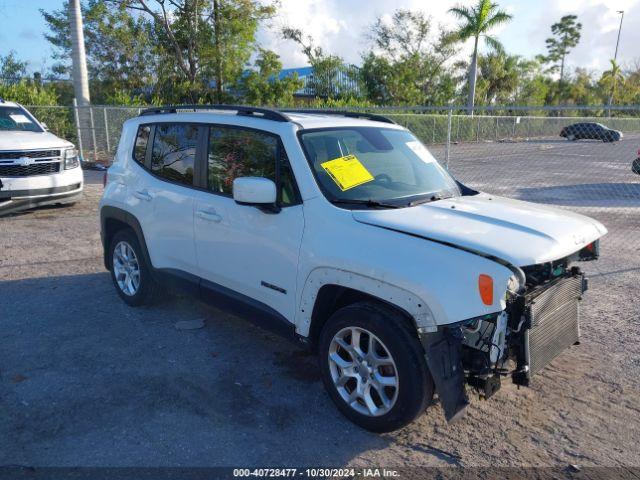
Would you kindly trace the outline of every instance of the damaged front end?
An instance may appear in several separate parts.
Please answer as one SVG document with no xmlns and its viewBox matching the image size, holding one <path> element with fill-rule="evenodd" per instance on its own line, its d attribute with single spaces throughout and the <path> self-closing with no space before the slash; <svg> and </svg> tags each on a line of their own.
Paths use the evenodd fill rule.
<svg viewBox="0 0 640 480">
<path fill-rule="evenodd" d="M 516 291 L 509 291 L 506 295 L 506 308 L 500 312 L 471 319 L 455 324 L 441 327 L 438 332 L 422 335 L 422 341 L 426 352 L 425 356 L 447 419 L 451 421 L 460 416 L 468 404 L 465 383 L 474 388 L 482 398 L 489 398 L 500 389 L 502 378 L 510 376 L 514 384 L 525 386 L 530 384 L 531 378 L 569 346 L 579 343 L 579 303 L 587 287 L 587 280 L 578 266 L 571 266 L 572 262 L 594 260 L 598 258 L 598 243 L 594 242 L 576 253 L 556 261 L 522 268 L 527 281 Z"/>
</svg>

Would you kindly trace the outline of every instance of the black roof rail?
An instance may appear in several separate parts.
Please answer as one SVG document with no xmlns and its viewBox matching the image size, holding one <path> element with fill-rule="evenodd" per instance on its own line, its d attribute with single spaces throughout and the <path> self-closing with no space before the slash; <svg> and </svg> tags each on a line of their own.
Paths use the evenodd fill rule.
<svg viewBox="0 0 640 480">
<path fill-rule="evenodd" d="M 276 110 L 266 108 L 238 105 L 171 105 L 169 106 L 153 107 L 141 111 L 140 116 L 172 113 L 176 113 L 180 110 L 194 111 L 203 110 L 236 111 L 238 116 L 255 116 L 259 118 L 281 122 L 291 122 L 290 118 L 286 115 Z"/>
<path fill-rule="evenodd" d="M 314 109 L 284 109 L 280 112 L 287 113 L 314 114 L 327 115 L 339 115 L 352 118 L 362 118 L 385 123 L 396 124 L 396 122 L 389 118 L 381 115 L 355 111 L 332 110 Z"/>
</svg>

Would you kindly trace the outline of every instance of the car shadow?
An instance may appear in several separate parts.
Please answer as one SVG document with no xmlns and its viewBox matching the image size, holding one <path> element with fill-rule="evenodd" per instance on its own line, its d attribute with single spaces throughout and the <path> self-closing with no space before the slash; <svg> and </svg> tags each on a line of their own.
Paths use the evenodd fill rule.
<svg viewBox="0 0 640 480">
<path fill-rule="evenodd" d="M 590 183 L 588 184 L 581 184 L 539 187 L 530 187 L 518 189 L 515 197 L 521 200 L 542 203 L 570 206 L 620 207 L 637 207 L 640 203 L 640 183 Z"/>
<path fill-rule="evenodd" d="M 107 272 L 90 274 L 0 281 L 0 388 L 4 413 L 0 418 L 0 464 L 75 466 L 172 465 L 343 465 L 364 452 L 382 450 L 395 440 L 390 435 L 374 435 L 355 426 L 340 415 L 326 394 L 319 378 L 315 356 L 291 343 L 244 321 L 187 298 L 167 296 L 159 306 L 130 308 L 117 296 Z M 457 463 L 457 459 L 435 448 L 426 448 L 435 463 Z M 181 331 L 175 327 L 176 321 L 203 319 L 205 328 Z"/>
</svg>

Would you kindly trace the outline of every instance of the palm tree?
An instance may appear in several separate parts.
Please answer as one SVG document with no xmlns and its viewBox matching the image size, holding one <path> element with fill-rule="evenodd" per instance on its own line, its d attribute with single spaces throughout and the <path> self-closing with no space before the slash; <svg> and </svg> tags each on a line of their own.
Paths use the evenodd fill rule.
<svg viewBox="0 0 640 480">
<path fill-rule="evenodd" d="M 511 15 L 499 9 L 499 5 L 488 0 L 479 0 L 475 6 L 470 8 L 462 6 L 458 6 L 450 9 L 449 12 L 455 15 L 462 22 L 454 33 L 454 37 L 463 41 L 472 38 L 474 39 L 474 46 L 469 74 L 469 94 L 468 105 L 469 113 L 473 114 L 477 73 L 477 62 L 478 48 L 480 37 L 484 38 L 486 44 L 491 48 L 498 51 L 504 50 L 498 40 L 488 34 L 491 29 L 512 19 Z"/>
<path fill-rule="evenodd" d="M 610 70 L 605 71 L 602 76 L 601 80 L 605 86 L 610 86 L 610 94 L 608 102 L 609 108 L 612 105 L 617 88 L 618 83 L 624 83 L 625 79 L 621 68 L 615 60 L 611 58 L 610 62 L 611 66 Z"/>
</svg>

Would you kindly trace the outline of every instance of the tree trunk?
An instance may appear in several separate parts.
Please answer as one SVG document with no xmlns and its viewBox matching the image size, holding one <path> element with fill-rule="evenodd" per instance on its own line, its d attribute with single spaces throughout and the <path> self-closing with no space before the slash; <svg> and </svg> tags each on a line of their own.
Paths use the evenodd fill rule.
<svg viewBox="0 0 640 480">
<path fill-rule="evenodd" d="M 560 78 L 560 82 L 561 84 L 564 78 L 564 71 L 565 57 L 563 54 L 561 61 Z"/>
<path fill-rule="evenodd" d="M 470 70 L 469 73 L 469 84 L 468 107 L 468 114 L 473 115 L 474 108 L 475 96 L 477 73 L 477 57 L 478 43 L 479 39 L 477 36 L 475 39 Z"/>
<path fill-rule="evenodd" d="M 216 93 L 216 103 L 222 103 L 222 91 L 223 87 L 222 82 L 222 64 L 220 40 L 221 39 L 220 30 L 220 9 L 219 0 L 213 0 L 214 38 L 215 46 L 215 71 Z"/>
</svg>

